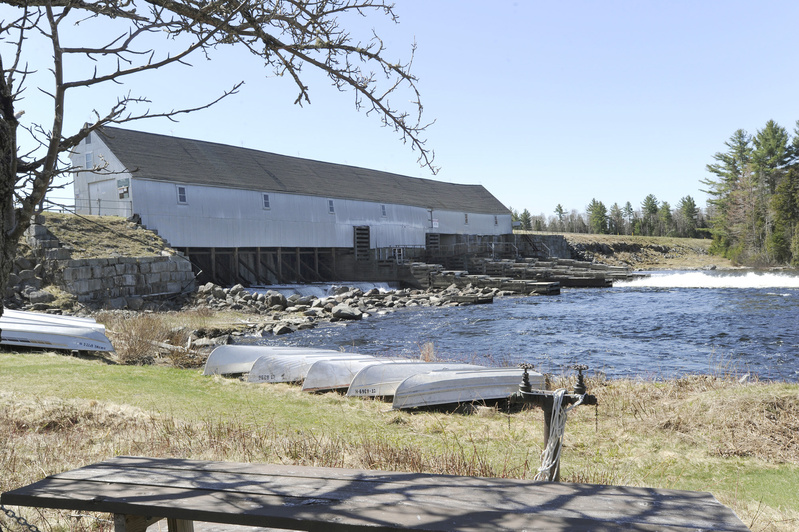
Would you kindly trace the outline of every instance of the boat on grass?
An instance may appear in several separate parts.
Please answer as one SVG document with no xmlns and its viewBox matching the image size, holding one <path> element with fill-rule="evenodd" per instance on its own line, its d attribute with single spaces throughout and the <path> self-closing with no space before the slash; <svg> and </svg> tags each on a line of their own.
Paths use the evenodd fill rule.
<svg viewBox="0 0 799 532">
<path fill-rule="evenodd" d="M 374 397 L 389 398 L 393 396 L 398 386 L 407 378 L 417 374 L 445 370 L 466 370 L 483 368 L 484 366 L 462 363 L 442 363 L 414 361 L 410 363 L 391 362 L 377 366 L 368 366 L 359 371 L 352 380 L 347 392 L 347 396 Z"/>
<path fill-rule="evenodd" d="M 508 398 L 519 389 L 524 371 L 518 368 L 484 368 L 468 370 L 445 370 L 419 374 L 406 378 L 396 389 L 392 405 L 394 409 L 402 409 L 428 407 L 440 407 L 468 403 L 490 403 Z M 545 389 L 544 375 L 528 371 L 531 388 L 536 389 Z"/>
<path fill-rule="evenodd" d="M 300 355 L 308 353 L 308 348 L 296 347 L 282 347 L 247 345 L 222 345 L 213 349 L 207 360 L 204 368 L 203 375 L 230 375 L 248 373 L 256 360 L 262 356 L 272 354 L 293 354 Z"/>
<path fill-rule="evenodd" d="M 302 390 L 308 392 L 318 392 L 338 390 L 347 391 L 354 377 L 364 368 L 374 365 L 415 363 L 417 361 L 392 358 L 384 358 L 376 357 L 372 359 L 337 359 L 319 360 L 313 363 L 309 369 L 303 382 Z"/>
<path fill-rule="evenodd" d="M 109 352 L 114 351 L 114 347 L 106 335 L 104 325 L 97 323 L 94 319 L 26 311 L 22 311 L 5 309 L 0 317 L 0 344 L 6 345 L 59 350 L 98 352 Z"/>
<path fill-rule="evenodd" d="M 376 357 L 369 355 L 363 355 L 332 350 L 319 350 L 307 349 L 307 354 L 297 355 L 275 354 L 265 355 L 256 360 L 249 373 L 247 380 L 251 382 L 272 383 L 302 383 L 313 364 L 319 361 L 335 360 L 339 361 L 350 360 L 364 360 L 375 361 Z"/>
</svg>

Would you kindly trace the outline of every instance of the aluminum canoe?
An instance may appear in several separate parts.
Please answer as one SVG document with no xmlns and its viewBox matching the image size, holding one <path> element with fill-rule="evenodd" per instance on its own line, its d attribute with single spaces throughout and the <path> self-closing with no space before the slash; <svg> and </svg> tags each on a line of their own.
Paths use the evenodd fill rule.
<svg viewBox="0 0 799 532">
<path fill-rule="evenodd" d="M 0 319 L 0 343 L 7 345 L 74 351 L 100 351 L 107 352 L 114 351 L 114 347 L 105 334 L 105 327 L 91 318 L 84 318 L 5 309 Z"/>
<path fill-rule="evenodd" d="M 438 371 L 415 375 L 406 379 L 398 386 L 394 395 L 393 408 L 398 409 L 493 401 L 507 398 L 518 390 L 523 377 L 523 370 L 518 368 L 485 368 L 472 370 Z M 535 389 L 543 389 L 545 385 L 544 377 L 541 373 L 529 372 L 530 385 Z"/>
<path fill-rule="evenodd" d="M 309 348 L 297 347 L 242 345 L 223 345 L 215 348 L 209 355 L 204 368 L 203 375 L 224 375 L 248 373 L 256 360 L 262 356 L 272 354 L 302 355 L 309 353 Z"/>
<path fill-rule="evenodd" d="M 341 352 L 333 350 L 309 350 L 308 354 L 297 355 L 277 354 L 265 355 L 257 359 L 252 366 L 247 378 L 248 382 L 271 383 L 296 383 L 303 382 L 311 366 L 316 362 L 324 360 L 375 360 L 374 356 Z"/>
<path fill-rule="evenodd" d="M 318 392 L 334 390 L 347 390 L 356 374 L 363 369 L 372 365 L 379 365 L 391 363 L 415 363 L 416 361 L 393 358 L 384 358 L 376 357 L 372 359 L 340 359 L 318 360 L 311 365 L 303 382 L 302 390 L 308 392 Z"/>
<path fill-rule="evenodd" d="M 484 366 L 461 363 L 430 363 L 417 361 L 412 363 L 388 363 L 373 367 L 365 367 L 353 378 L 347 393 L 348 396 L 375 397 L 389 397 L 393 396 L 398 386 L 407 378 L 417 374 L 443 370 L 459 370 L 478 369 Z"/>
</svg>

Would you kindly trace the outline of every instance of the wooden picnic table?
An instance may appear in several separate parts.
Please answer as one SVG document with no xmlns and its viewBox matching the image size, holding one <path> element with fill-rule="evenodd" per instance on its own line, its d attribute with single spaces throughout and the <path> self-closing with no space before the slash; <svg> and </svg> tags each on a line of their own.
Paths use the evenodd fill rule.
<svg viewBox="0 0 799 532">
<path fill-rule="evenodd" d="M 277 465 L 133 457 L 119 457 L 56 475 L 0 495 L 2 505 L 114 513 L 116 532 L 138 532 L 162 518 L 168 519 L 170 531 L 192 531 L 194 521 L 313 531 L 455 530 L 462 531 L 536 530 L 557 531 L 697 531 L 701 530 L 744 531 L 749 530 L 733 513 L 708 493 L 645 488 L 561 483 L 544 483 L 525 480 Z"/>
</svg>

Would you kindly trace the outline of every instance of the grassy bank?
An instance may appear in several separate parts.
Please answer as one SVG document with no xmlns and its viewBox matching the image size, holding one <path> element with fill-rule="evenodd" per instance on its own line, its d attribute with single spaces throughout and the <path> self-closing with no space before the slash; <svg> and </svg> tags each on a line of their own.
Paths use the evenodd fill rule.
<svg viewBox="0 0 799 532">
<path fill-rule="evenodd" d="M 458 414 L 393 412 L 385 402 L 346 398 L 337 394 L 305 395 L 296 386 L 251 384 L 229 379 L 203 377 L 198 370 L 155 366 L 123 366 L 59 355 L 3 352 L 0 361 L 0 489 L 7 490 L 50 474 L 121 454 L 299 464 L 442 473 L 533 478 L 542 444 L 542 413 L 538 410 L 509 413 L 487 408 L 470 415 Z M 740 383 L 734 378 L 699 376 L 664 382 L 590 380 L 589 388 L 600 400 L 600 407 L 575 408 L 568 421 L 562 468 L 565 481 L 709 491 L 731 508 L 754 530 L 798 530 L 799 521 L 799 387 L 782 383 Z M 35 522 L 77 529 L 95 527 L 99 522 L 57 512 L 37 513 L 22 509 L 22 513 Z"/>
<path fill-rule="evenodd" d="M 562 235 L 573 248 L 588 252 L 586 257 L 609 265 L 626 267 L 638 270 L 690 270 L 714 267 L 723 269 L 735 267 L 731 261 L 722 257 L 708 254 L 713 241 L 706 239 L 625 235 L 614 235 L 571 233 L 557 233 Z"/>
</svg>

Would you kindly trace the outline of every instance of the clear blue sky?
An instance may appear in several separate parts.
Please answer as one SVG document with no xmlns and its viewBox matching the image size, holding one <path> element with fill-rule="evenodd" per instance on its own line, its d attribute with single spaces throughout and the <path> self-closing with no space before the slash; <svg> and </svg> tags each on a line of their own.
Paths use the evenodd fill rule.
<svg viewBox="0 0 799 532">
<path fill-rule="evenodd" d="M 452 182 L 482 184 L 507 206 L 552 215 L 556 204 L 582 212 L 593 197 L 609 205 L 630 201 L 637 210 L 648 193 L 675 206 L 681 196 L 692 195 L 702 207 L 706 197 L 700 190 L 706 166 L 737 128 L 754 133 L 772 118 L 793 134 L 799 115 L 799 30 L 799 1 L 661 0 L 546 1 L 397 0 L 398 27 L 376 15 L 354 20 L 353 34 L 367 36 L 372 26 L 384 35 L 390 57 L 407 58 L 414 38 L 418 47 L 412 71 L 419 77 L 426 119 L 435 122 L 426 136 L 441 169 L 435 179 Z M 68 121 L 73 127 L 91 118 L 90 111 L 128 90 L 150 97 L 154 111 L 202 103 L 239 79 L 246 82 L 240 94 L 212 109 L 181 118 L 178 123 L 161 120 L 137 122 L 131 128 L 394 172 L 410 176 L 433 177 L 416 164 L 416 155 L 375 117 L 354 111 L 352 94 L 340 94 L 307 68 L 312 104 L 301 108 L 293 104 L 296 92 L 290 78 L 277 78 L 246 53 L 214 53 L 211 61 L 195 57 L 193 68 L 171 68 L 127 86 L 74 93 L 68 103 Z"/>
</svg>

